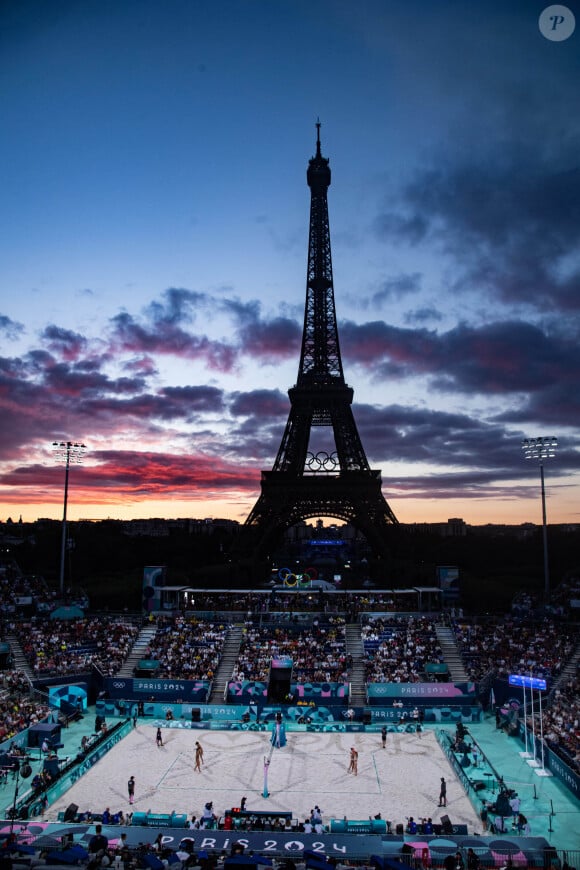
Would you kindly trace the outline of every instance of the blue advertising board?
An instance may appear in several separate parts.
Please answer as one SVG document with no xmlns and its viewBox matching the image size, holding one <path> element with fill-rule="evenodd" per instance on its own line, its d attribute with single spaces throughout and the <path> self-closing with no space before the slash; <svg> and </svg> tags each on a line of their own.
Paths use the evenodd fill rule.
<svg viewBox="0 0 580 870">
<path fill-rule="evenodd" d="M 547 687 L 547 683 L 545 679 L 540 678 L 536 678 L 529 676 L 517 674 L 511 674 L 509 677 L 509 684 L 513 686 L 520 686 L 532 689 L 545 691 Z"/>
<path fill-rule="evenodd" d="M 435 700 L 444 702 L 448 704 L 460 704 L 471 703 L 475 702 L 476 685 L 472 682 L 449 682 L 445 683 L 430 682 L 426 683 L 373 683 L 367 685 L 367 692 L 370 703 L 376 702 L 376 699 L 400 699 L 415 703 L 429 703 Z"/>
<path fill-rule="evenodd" d="M 125 699 L 146 700 L 151 697 L 159 698 L 170 703 L 194 702 L 199 703 L 206 701 L 209 696 L 212 684 L 210 680 L 161 679 L 152 676 L 140 678 L 108 677 L 104 680 L 104 687 L 110 698 L 119 699 Z"/>
</svg>

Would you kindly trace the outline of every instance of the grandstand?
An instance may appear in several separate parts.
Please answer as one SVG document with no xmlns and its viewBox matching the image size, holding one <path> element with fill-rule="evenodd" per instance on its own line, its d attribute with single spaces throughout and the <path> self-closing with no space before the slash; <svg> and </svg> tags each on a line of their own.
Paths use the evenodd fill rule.
<svg viewBox="0 0 580 870">
<path fill-rule="evenodd" d="M 193 865 L 177 855 L 180 841 L 191 835 L 208 860 L 241 839 L 249 852 L 308 863 L 310 850 L 335 864 L 345 860 L 379 867 L 382 860 L 441 867 L 451 852 L 476 848 L 482 866 L 500 866 L 509 854 L 515 866 L 533 866 L 580 857 L 580 733 L 578 729 L 578 631 L 565 609 L 549 613 L 521 600 L 506 617 L 485 620 L 457 611 L 418 611 L 421 591 L 395 590 L 339 594 L 186 590 L 196 609 L 152 614 L 93 614 L 81 602 L 59 601 L 35 578 L 29 582 L 12 566 L 0 576 L 3 604 L 2 641 L 5 645 L 0 706 L 1 797 L 5 836 L 38 854 L 44 838 L 72 837 L 81 850 L 108 806 L 114 819 L 103 822 L 114 852 L 122 828 L 132 860 L 163 831 L 169 862 Z M 546 682 L 542 692 L 510 684 L 510 673 Z M 215 820 L 192 833 L 208 801 L 213 803 Z M 202 773 L 194 771 L 193 746 L 198 739 L 205 749 Z M 313 806 L 323 809 L 323 831 L 308 830 Z M 131 774 L 138 780 L 134 807 L 127 804 L 126 781 Z M 358 776 L 346 773 L 351 745 L 359 752 Z M 440 777 L 448 781 L 448 806 L 437 806 Z M 517 792 L 526 825 L 505 804 Z M 288 736 L 285 747 L 272 746 L 277 726 Z M 131 826 L 114 824 L 120 813 L 133 815 Z M 163 747 L 155 746 L 156 728 L 162 729 Z M 489 812 L 486 826 L 480 816 L 484 800 Z M 387 728 L 385 749 L 380 735 Z"/>
</svg>

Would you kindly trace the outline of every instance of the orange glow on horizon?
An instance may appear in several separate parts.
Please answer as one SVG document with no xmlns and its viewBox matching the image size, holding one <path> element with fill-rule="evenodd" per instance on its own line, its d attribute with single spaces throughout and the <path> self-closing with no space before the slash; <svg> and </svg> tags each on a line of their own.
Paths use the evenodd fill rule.
<svg viewBox="0 0 580 870">
<path fill-rule="evenodd" d="M 209 518 L 231 519 L 243 524 L 258 496 L 257 492 L 250 496 L 243 494 L 218 495 L 214 498 L 205 496 L 197 499 L 135 500 L 112 499 L 105 502 L 86 501 L 80 502 L 70 496 L 67 510 L 67 519 L 72 522 L 80 520 L 131 520 L 157 518 L 173 519 L 182 518 L 204 519 Z M 540 499 L 535 503 L 533 499 L 511 501 L 507 499 L 419 499 L 407 498 L 399 501 L 390 497 L 389 502 L 400 523 L 445 523 L 449 518 L 459 517 L 469 525 L 501 524 L 516 525 L 529 522 L 540 526 L 542 520 Z M 9 518 L 15 523 L 22 517 L 23 522 L 30 523 L 40 519 L 62 520 L 63 502 L 52 499 L 24 504 L 0 502 L 0 520 L 5 522 Z M 549 524 L 573 523 L 580 522 L 577 507 L 560 499 L 547 502 L 547 518 Z"/>
</svg>

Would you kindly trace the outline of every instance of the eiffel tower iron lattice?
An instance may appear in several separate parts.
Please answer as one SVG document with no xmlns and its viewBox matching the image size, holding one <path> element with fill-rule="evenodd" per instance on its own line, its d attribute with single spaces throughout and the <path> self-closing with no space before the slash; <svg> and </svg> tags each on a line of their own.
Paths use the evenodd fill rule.
<svg viewBox="0 0 580 870">
<path fill-rule="evenodd" d="M 254 556 L 264 556 L 271 552 L 286 530 L 302 520 L 317 517 L 333 517 L 350 523 L 364 535 L 372 551 L 378 556 L 388 556 L 386 529 L 398 522 L 382 492 L 380 471 L 370 468 L 352 412 L 353 389 L 345 383 L 341 357 L 335 307 L 327 197 L 331 176 L 328 159 L 321 155 L 320 123 L 317 123 L 316 156 L 309 160 L 307 179 L 311 198 L 305 313 L 301 353 L 297 382 L 288 392 L 291 405 L 288 420 L 272 470 L 261 473 L 261 493 L 245 524 L 245 530 L 252 533 Z M 314 446 L 313 428 L 323 427 L 332 449 L 318 450 Z"/>
</svg>

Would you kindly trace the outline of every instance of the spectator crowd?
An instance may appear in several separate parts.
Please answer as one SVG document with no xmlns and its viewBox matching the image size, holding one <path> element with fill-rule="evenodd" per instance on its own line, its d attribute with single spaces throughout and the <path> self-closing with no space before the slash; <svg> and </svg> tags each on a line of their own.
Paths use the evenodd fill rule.
<svg viewBox="0 0 580 870">
<path fill-rule="evenodd" d="M 293 675 L 297 682 L 309 681 L 320 682 L 342 682 L 348 680 L 350 661 L 346 648 L 344 618 L 331 616 L 323 619 L 315 619 L 312 625 L 307 627 L 287 626 L 259 626 L 250 622 L 246 623 L 237 662 L 232 676 L 233 680 L 267 681 L 272 658 L 289 657 L 293 663 Z"/>
<path fill-rule="evenodd" d="M 106 617 L 88 617 L 68 619 L 47 619 L 36 616 L 28 620 L 13 623 L 11 627 L 35 676 L 40 677 L 55 674 L 69 674 L 87 671 L 94 665 L 107 677 L 116 674 L 127 656 L 140 630 L 140 625 L 129 620 Z"/>
<path fill-rule="evenodd" d="M 442 653 L 436 634 L 437 617 L 426 616 L 392 616 L 388 617 L 366 618 L 361 627 L 361 631 L 366 660 L 365 667 L 365 682 L 426 682 L 425 665 L 430 664 L 438 664 L 442 662 Z"/>
<path fill-rule="evenodd" d="M 463 620 L 454 622 L 454 630 L 468 677 L 477 682 L 492 671 L 496 677 L 507 679 L 510 673 L 519 673 L 546 679 L 549 685 L 559 675 L 565 662 L 569 659 L 578 642 L 578 632 L 575 626 L 565 624 L 547 616 L 538 620 L 511 615 L 505 617 L 481 622 Z"/>
<path fill-rule="evenodd" d="M 31 692 L 31 687 L 23 673 L 15 670 L 8 670 L 1 673 L 2 687 L 0 691 L 0 743 L 12 738 L 21 731 L 41 721 L 48 715 L 49 709 L 47 705 L 42 702 L 35 700 Z"/>
<path fill-rule="evenodd" d="M 567 763 L 580 773 L 580 667 L 577 667 L 575 674 L 560 687 L 555 690 L 552 704 L 543 711 L 542 727 L 544 736 L 549 746 Z"/>
<path fill-rule="evenodd" d="M 147 657 L 158 661 L 160 665 L 155 677 L 167 679 L 213 680 L 220 661 L 228 625 L 198 619 L 191 617 L 178 616 L 173 618 L 164 617 L 159 619 L 156 633 L 151 642 L 147 653 Z"/>
</svg>

